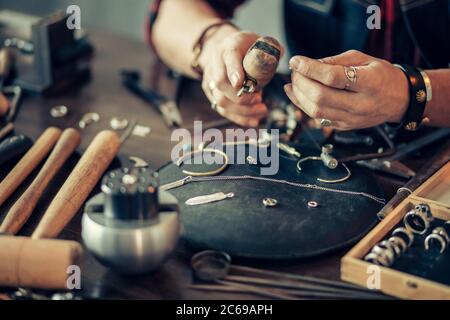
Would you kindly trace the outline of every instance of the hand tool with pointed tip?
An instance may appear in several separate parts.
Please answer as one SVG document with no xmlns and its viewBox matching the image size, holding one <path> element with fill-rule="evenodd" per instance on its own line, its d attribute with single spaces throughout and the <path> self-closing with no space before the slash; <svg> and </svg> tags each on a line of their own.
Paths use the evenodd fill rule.
<svg viewBox="0 0 450 320">
<path fill-rule="evenodd" d="M 66 161 L 77 148 L 81 140 L 79 132 L 74 129 L 71 128 L 64 130 L 61 136 L 50 155 L 37 176 L 27 189 L 11 208 L 4 219 L 0 227 L 0 232 L 12 234 L 16 234 L 26 222 L 30 216 L 40 198 L 50 182 Z"/>
<path fill-rule="evenodd" d="M 174 101 L 166 98 L 153 90 L 149 89 L 144 89 L 140 83 L 140 76 L 139 72 L 135 71 L 131 71 L 123 70 L 121 73 L 123 85 L 129 90 L 136 95 L 149 103 L 160 112 L 164 120 L 168 127 L 180 127 L 182 124 L 182 119 L 178 109 Z"/>
</svg>

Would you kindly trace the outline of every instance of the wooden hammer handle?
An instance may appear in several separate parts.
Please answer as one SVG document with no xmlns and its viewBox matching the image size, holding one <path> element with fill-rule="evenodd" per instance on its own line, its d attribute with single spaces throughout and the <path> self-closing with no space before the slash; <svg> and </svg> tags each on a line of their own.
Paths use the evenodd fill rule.
<svg viewBox="0 0 450 320">
<path fill-rule="evenodd" d="M 65 129 L 50 155 L 37 176 L 29 187 L 10 209 L 1 226 L 0 227 L 0 232 L 16 234 L 26 222 L 30 216 L 40 198 L 50 182 L 63 165 L 79 145 L 81 138 L 79 132 L 72 128 Z"/>
<path fill-rule="evenodd" d="M 0 207 L 20 185 L 37 166 L 51 150 L 61 135 L 61 130 L 57 128 L 51 127 L 46 129 L 29 150 L 0 184 Z"/>
<path fill-rule="evenodd" d="M 78 211 L 116 155 L 120 147 L 120 140 L 116 133 L 112 131 L 105 130 L 101 132 L 95 137 L 51 203 L 39 224 L 32 235 L 32 238 L 55 238 Z"/>
</svg>

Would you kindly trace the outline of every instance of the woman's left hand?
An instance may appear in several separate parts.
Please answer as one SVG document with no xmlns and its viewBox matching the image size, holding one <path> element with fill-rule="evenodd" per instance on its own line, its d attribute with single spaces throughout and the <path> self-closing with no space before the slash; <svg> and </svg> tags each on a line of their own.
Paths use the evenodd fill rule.
<svg viewBox="0 0 450 320">
<path fill-rule="evenodd" d="M 402 71 L 386 61 L 367 55 L 355 50 L 350 50 L 339 55 L 318 60 L 300 56 L 294 56 L 290 61 L 290 67 L 292 71 L 292 84 L 285 85 L 285 90 L 291 101 L 312 118 L 317 119 L 327 119 L 331 121 L 331 126 L 339 130 L 347 130 L 372 127 L 385 122 L 400 122 L 407 108 L 409 101 L 409 89 L 407 80 Z M 356 67 L 356 81 L 352 82 L 346 77 L 345 67 L 352 67 Z"/>
</svg>

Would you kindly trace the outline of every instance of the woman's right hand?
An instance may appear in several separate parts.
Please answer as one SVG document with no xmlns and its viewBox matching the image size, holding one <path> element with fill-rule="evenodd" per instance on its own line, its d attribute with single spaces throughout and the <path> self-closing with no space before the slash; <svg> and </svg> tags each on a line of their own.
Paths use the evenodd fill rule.
<svg viewBox="0 0 450 320">
<path fill-rule="evenodd" d="M 242 64 L 245 55 L 249 48 L 260 36 L 251 32 L 240 31 L 229 25 L 224 25 L 213 34 L 205 43 L 202 54 L 200 58 L 200 64 L 203 70 L 202 88 L 212 105 L 216 104 L 216 111 L 224 117 L 242 126 L 249 127 L 257 127 L 260 120 L 266 116 L 268 112 L 267 106 L 262 101 L 262 92 L 246 93 L 238 98 L 237 93 L 245 80 L 245 76 Z"/>
</svg>

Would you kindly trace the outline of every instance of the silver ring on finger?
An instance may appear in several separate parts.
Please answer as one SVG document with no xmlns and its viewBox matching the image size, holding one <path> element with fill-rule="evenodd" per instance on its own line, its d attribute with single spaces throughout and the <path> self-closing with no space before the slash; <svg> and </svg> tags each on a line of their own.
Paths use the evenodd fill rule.
<svg viewBox="0 0 450 320">
<path fill-rule="evenodd" d="M 320 126 L 323 127 L 330 127 L 332 125 L 332 121 L 328 119 L 321 119 L 320 122 Z"/>
<path fill-rule="evenodd" d="M 357 68 L 353 66 L 348 67 L 344 66 L 344 72 L 346 77 L 348 81 L 345 85 L 345 89 L 348 90 L 352 85 L 356 84 L 357 80 Z"/>
</svg>

